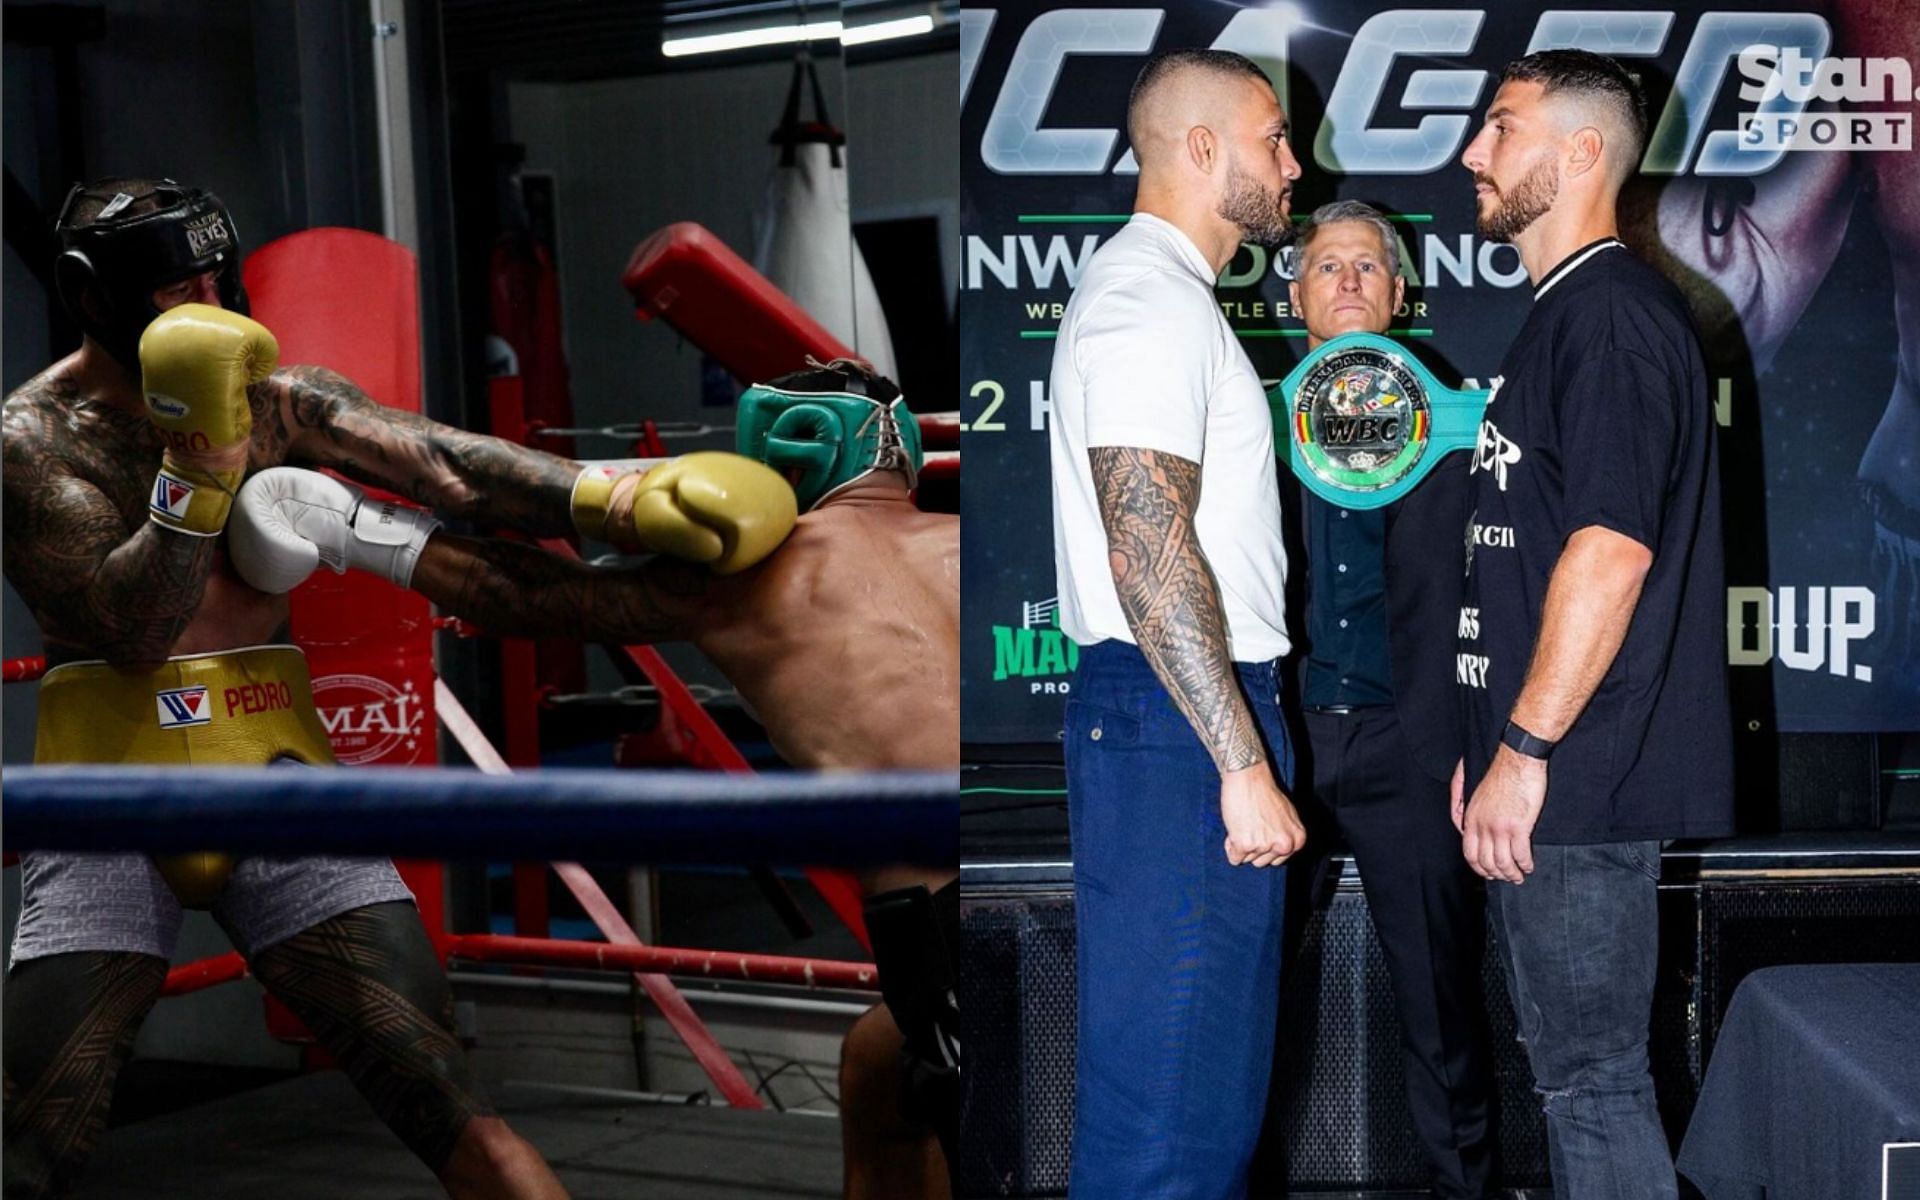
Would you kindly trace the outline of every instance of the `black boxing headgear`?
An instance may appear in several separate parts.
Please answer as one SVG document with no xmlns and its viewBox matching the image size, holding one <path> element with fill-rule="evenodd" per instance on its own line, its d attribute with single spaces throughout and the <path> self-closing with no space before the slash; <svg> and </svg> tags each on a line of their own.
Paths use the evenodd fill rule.
<svg viewBox="0 0 1920 1200">
<path fill-rule="evenodd" d="M 159 313 L 151 298 L 156 290 L 206 272 L 216 272 L 221 307 L 244 315 L 249 312 L 241 278 L 241 253 L 236 229 L 224 205 L 211 193 L 163 179 L 158 181 L 106 180 L 72 187 L 55 226 L 63 248 L 56 265 L 55 280 L 63 306 L 84 331 L 130 369 L 137 373 L 139 336 Z M 84 298 L 90 288 L 95 295 L 92 313 Z"/>
</svg>

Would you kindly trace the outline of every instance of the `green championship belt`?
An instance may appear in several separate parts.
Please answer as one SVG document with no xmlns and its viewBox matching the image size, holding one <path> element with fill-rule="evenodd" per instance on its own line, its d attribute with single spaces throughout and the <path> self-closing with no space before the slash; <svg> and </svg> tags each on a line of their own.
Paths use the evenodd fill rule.
<svg viewBox="0 0 1920 1200">
<path fill-rule="evenodd" d="M 1285 430 L 1291 469 L 1306 487 L 1326 501 L 1351 509 L 1371 509 L 1389 504 L 1410 492 L 1446 453 L 1473 447 L 1490 392 L 1453 390 L 1442 385 L 1412 354 L 1388 338 L 1368 333 L 1349 333 L 1329 340 L 1310 353 L 1268 396 L 1276 428 Z"/>
</svg>

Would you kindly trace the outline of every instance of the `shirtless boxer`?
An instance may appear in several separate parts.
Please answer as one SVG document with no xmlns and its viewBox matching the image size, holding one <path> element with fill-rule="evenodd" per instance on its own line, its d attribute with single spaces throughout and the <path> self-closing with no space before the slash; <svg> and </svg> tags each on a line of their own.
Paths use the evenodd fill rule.
<svg viewBox="0 0 1920 1200">
<path fill-rule="evenodd" d="M 767 729 L 782 758 L 798 768 L 957 768 L 958 762 L 958 517 L 918 511 L 909 497 L 920 461 L 917 428 L 891 382 L 841 360 L 748 389 L 739 411 L 739 450 L 788 473 L 803 511 L 785 544 L 754 569 L 725 576 L 659 556 L 631 567 L 600 568 L 518 544 L 418 530 L 419 559 L 406 583 L 446 610 L 499 635 L 571 637 L 616 645 L 688 640 L 722 670 Z M 891 866 L 861 874 L 884 1000 L 849 1033 L 841 1072 L 848 1196 L 935 1197 L 949 1194 L 939 1142 L 951 1147 L 958 1120 L 957 1049 L 953 1046 L 952 956 L 958 933 L 957 871 L 950 866 Z M 359 545 L 350 520 L 361 500 L 352 490 L 315 472 L 264 472 L 242 490 L 235 517 L 234 556 L 243 575 L 269 591 L 291 588 L 320 562 L 385 571 L 389 548 Z M 605 504 L 617 516 L 634 475 L 615 481 Z M 911 1096 L 897 1103 L 894 1060 L 903 1058 Z"/>
<path fill-rule="evenodd" d="M 567 530 L 579 465 L 379 406 L 338 374 L 307 366 L 274 371 L 277 346 L 243 318 L 239 247 L 229 215 L 213 195 L 164 181 L 110 180 L 74 189 L 62 211 L 57 279 L 63 303 L 86 333 L 81 348 L 25 383 L 4 405 L 4 574 L 34 613 L 52 667 L 40 688 L 36 762 L 330 764 L 301 655 L 287 643 L 287 601 L 249 588 L 231 569 L 222 532 L 242 474 L 291 461 L 326 465 L 440 508 L 551 534 Z M 563 1196 L 546 1162 L 487 1107 L 453 1032 L 451 994 L 404 885 L 386 861 L 229 859 L 213 854 L 168 859 L 163 873 L 146 855 L 31 853 L 22 858 L 22 905 L 4 997 L 5 1185 L 9 1197 L 59 1193 L 72 1186 L 105 1125 L 114 1079 L 163 983 L 185 903 L 210 907 L 261 982 L 304 1021 L 384 1119 L 455 1197 Z M 288 702 L 258 714 L 219 710 L 219 697 L 240 685 L 269 684 Z M 648 502 L 652 545 L 688 542 L 669 506 Z"/>
</svg>

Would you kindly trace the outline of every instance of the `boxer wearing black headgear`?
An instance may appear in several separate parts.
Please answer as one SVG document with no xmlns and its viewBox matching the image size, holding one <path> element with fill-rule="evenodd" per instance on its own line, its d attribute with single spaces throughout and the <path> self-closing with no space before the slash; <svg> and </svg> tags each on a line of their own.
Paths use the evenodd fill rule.
<svg viewBox="0 0 1920 1200">
<path fill-rule="evenodd" d="M 245 307 L 234 225 L 215 197 L 168 181 L 111 180 L 74 189 L 62 209 L 56 285 L 87 335 L 76 349 L 16 387 L 0 411 L 5 577 L 32 612 L 52 668 L 41 685 L 35 759 L 46 762 L 326 763 L 331 757 L 298 650 L 284 644 L 288 602 L 246 586 L 225 551 L 230 498 L 247 472 L 282 463 L 319 463 L 442 509 L 555 537 L 572 529 L 571 496 L 583 466 L 381 406 L 339 373 L 313 366 L 279 367 L 274 335 L 233 310 Z M 386 1122 L 453 1196 L 563 1197 L 565 1191 L 537 1152 L 488 1107 L 453 1028 L 451 991 L 403 882 L 385 861 L 193 857 L 190 872 L 161 868 L 140 852 L 23 854 L 18 921 L 6 970 L 0 1063 L 6 1093 L 0 1179 L 8 1198 L 63 1194 L 73 1186 L 105 1125 L 115 1077 L 164 982 L 185 903 L 209 906 L 260 982 L 299 1016 Z M 204 681 L 187 688 L 181 674 L 274 671 L 289 703 L 268 713 L 228 713 L 210 723 L 169 717 L 162 693 L 221 694 Z M 272 715 L 294 721 L 276 732 L 260 719 Z"/>
<path fill-rule="evenodd" d="M 249 311 L 242 283 L 240 245 L 232 218 L 217 196 L 201 189 L 185 188 L 171 180 L 104 179 L 71 188 L 55 226 L 64 248 L 56 264 L 56 283 L 63 305 L 84 331 L 131 371 L 139 371 L 138 344 L 142 331 L 161 312 L 153 297 L 160 288 L 212 272 L 221 309 L 246 315 Z"/>
</svg>

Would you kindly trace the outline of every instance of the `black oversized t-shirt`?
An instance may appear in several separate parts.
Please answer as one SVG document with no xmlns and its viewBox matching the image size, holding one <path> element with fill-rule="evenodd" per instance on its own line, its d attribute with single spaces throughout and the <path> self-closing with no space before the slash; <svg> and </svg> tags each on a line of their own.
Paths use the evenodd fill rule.
<svg viewBox="0 0 1920 1200">
<path fill-rule="evenodd" d="M 1729 834 L 1733 826 L 1732 735 L 1726 686 L 1725 595 L 1718 472 L 1711 400 L 1699 345 L 1677 290 L 1617 242 L 1610 238 L 1577 251 L 1539 280 L 1531 313 L 1507 353 L 1473 453 L 1466 595 L 1459 622 L 1457 676 L 1467 702 L 1467 787 L 1484 776 L 1521 688 L 1537 640 L 1549 580 L 1568 537 L 1588 525 L 1609 528 L 1648 547 L 1654 556 L 1623 645 L 1586 708 L 1554 752 L 1535 842 L 1567 844 Z"/>
</svg>

